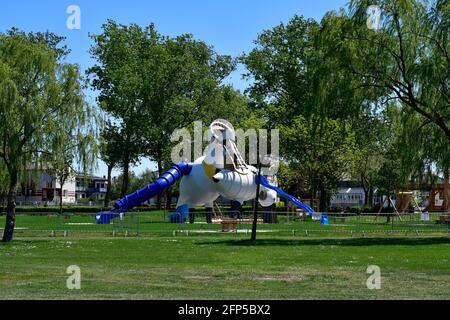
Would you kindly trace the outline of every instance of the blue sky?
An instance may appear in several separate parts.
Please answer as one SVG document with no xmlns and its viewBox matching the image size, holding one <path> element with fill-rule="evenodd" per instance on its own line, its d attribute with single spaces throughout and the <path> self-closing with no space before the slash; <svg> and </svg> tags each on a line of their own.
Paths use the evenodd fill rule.
<svg viewBox="0 0 450 320">
<path fill-rule="evenodd" d="M 171 36 L 192 32 L 195 38 L 200 39 L 213 46 L 218 53 L 237 56 L 252 49 L 257 35 L 263 30 L 272 28 L 282 22 L 287 22 L 295 14 L 318 20 L 328 11 L 338 9 L 346 5 L 349 0 L 230 0 L 224 1 L 202 0 L 174 0 L 170 1 L 156 0 L 130 0 L 126 1 L 108 0 L 74 0 L 68 1 L 46 0 L 35 1 L 5 0 L 0 4 L 0 33 L 14 26 L 24 31 L 42 31 L 49 30 L 66 37 L 66 43 L 71 50 L 68 61 L 79 64 L 84 71 L 93 63 L 88 52 L 91 42 L 88 33 L 96 34 L 101 32 L 101 25 L 108 19 L 113 19 L 122 24 L 135 23 L 143 26 L 153 22 L 160 33 Z M 66 26 L 66 21 L 69 16 L 66 12 L 68 5 L 78 5 L 81 10 L 81 30 L 69 30 Z M 249 85 L 241 79 L 242 66 L 226 80 L 238 89 L 243 90 Z M 153 164 L 144 159 L 142 164 L 133 169 L 137 174 L 148 168 L 155 169 Z M 107 172 L 104 164 L 100 163 L 98 173 L 103 175 Z M 91 101 L 95 101 L 92 93 L 87 93 Z"/>
</svg>

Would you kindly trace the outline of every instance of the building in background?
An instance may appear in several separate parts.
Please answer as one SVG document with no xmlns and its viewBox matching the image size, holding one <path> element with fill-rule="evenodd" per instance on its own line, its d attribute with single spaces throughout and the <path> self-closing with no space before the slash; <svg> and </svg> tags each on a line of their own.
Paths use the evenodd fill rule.
<svg viewBox="0 0 450 320">
<path fill-rule="evenodd" d="M 52 205 L 59 205 L 61 191 L 62 193 L 62 204 L 76 204 L 76 194 L 75 190 L 76 180 L 74 176 L 68 178 L 62 188 L 57 180 L 48 170 L 40 170 L 36 172 L 31 170 L 29 170 L 26 178 L 20 184 L 17 195 L 16 200 L 17 205 L 39 205 L 43 204 Z"/>
<path fill-rule="evenodd" d="M 343 207 L 341 208 L 360 206 L 364 205 L 365 201 L 365 195 L 363 187 L 349 181 L 341 181 L 338 189 L 331 197 L 330 203 L 330 207 Z"/>
<path fill-rule="evenodd" d="M 76 184 L 75 188 L 76 196 L 76 202 L 89 201 L 100 201 L 104 199 L 106 194 L 108 181 L 104 175 L 103 177 L 88 175 L 86 176 L 82 174 L 76 174 Z M 81 200 L 85 198 L 87 200 Z"/>
<path fill-rule="evenodd" d="M 105 197 L 107 189 L 107 179 L 104 177 L 78 174 L 70 176 L 64 184 L 62 188 L 56 178 L 52 175 L 51 170 L 28 170 L 27 178 L 22 181 L 18 189 L 16 200 L 17 205 L 59 205 L 61 191 L 62 193 L 62 203 L 69 205 L 80 203 L 102 201 Z"/>
</svg>

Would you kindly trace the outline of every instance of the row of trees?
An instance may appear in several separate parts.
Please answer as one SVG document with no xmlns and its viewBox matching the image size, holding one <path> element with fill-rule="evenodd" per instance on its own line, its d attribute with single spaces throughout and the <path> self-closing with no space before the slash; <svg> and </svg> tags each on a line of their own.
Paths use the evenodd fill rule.
<svg viewBox="0 0 450 320">
<path fill-rule="evenodd" d="M 8 195 L 7 222 L 3 241 L 11 241 L 14 224 L 14 200 L 18 182 L 27 168 L 51 164 L 63 182 L 70 167 L 80 163 L 86 171 L 94 164 L 97 151 L 108 166 L 108 179 L 114 167 L 122 170 L 120 194 L 108 194 L 106 201 L 126 194 L 137 186 L 130 186 L 130 168 L 144 156 L 156 162 L 159 174 L 170 164 L 171 134 L 176 128 L 191 127 L 194 120 L 201 120 L 206 124 L 217 118 L 226 118 L 238 128 L 280 128 L 282 162 L 279 182 L 291 193 L 304 197 L 320 198 L 320 209 L 325 210 L 333 191 L 344 176 L 360 181 L 366 192 L 366 200 L 370 201 L 375 189 L 387 194 L 405 186 L 410 179 L 424 181 L 437 173 L 447 180 L 450 168 L 449 43 L 449 3 L 442 0 L 376 0 L 383 14 L 378 30 L 367 29 L 367 8 L 374 1 L 354 0 L 344 9 L 326 14 L 320 22 L 298 16 L 259 35 L 251 52 L 240 57 L 220 55 L 204 42 L 188 34 L 172 37 L 161 36 L 154 26 L 122 25 L 110 20 L 102 26 L 102 34 L 92 35 L 93 44 L 90 51 L 95 63 L 86 73 L 87 84 L 98 92 L 98 107 L 89 106 L 84 100 L 81 76 L 77 66 L 63 62 L 68 50 L 62 44 L 62 38 L 50 33 L 25 34 L 14 29 L 0 36 L 0 114 L 5 121 L 0 122 L 0 184 Z M 222 82 L 235 68 L 237 63 L 243 63 L 248 71 L 244 76 L 251 84 L 244 95 Z"/>
<path fill-rule="evenodd" d="M 245 76 L 252 83 L 245 97 L 233 91 L 234 104 L 223 98 L 224 87 L 219 82 L 232 71 L 235 63 L 231 57 L 217 55 L 203 43 L 195 41 L 188 35 L 172 39 L 161 37 L 152 27 L 143 30 L 136 26 L 117 26 L 113 21 L 104 26 L 104 33 L 95 39 L 104 41 L 102 48 L 128 46 L 131 60 L 136 54 L 134 50 L 147 57 L 140 60 L 140 65 L 174 65 L 174 61 L 148 51 L 148 56 L 141 50 L 140 40 L 129 40 L 139 34 L 155 46 L 179 47 L 183 42 L 183 49 L 175 52 L 162 50 L 167 54 L 177 56 L 178 65 L 173 69 L 165 67 L 166 72 L 149 71 L 150 77 L 162 86 L 148 86 L 144 96 L 140 96 L 139 84 L 149 82 L 144 75 L 119 76 L 122 82 L 136 81 L 135 85 L 126 87 L 139 104 L 138 115 L 146 120 L 140 121 L 137 136 L 146 140 L 137 142 L 133 160 L 145 155 L 158 162 L 159 172 L 168 162 L 168 153 L 172 146 L 168 135 L 177 127 L 187 126 L 195 117 L 207 121 L 222 116 L 242 126 L 242 120 L 251 117 L 260 121 L 247 121 L 259 127 L 277 128 L 281 130 L 281 153 L 288 164 L 284 169 L 298 178 L 281 180 L 289 190 L 292 186 L 285 181 L 292 181 L 297 185 L 302 180 L 302 195 L 320 198 L 320 210 L 326 210 L 331 194 L 344 175 L 360 182 L 366 193 L 366 202 L 371 203 L 375 188 L 386 195 L 405 186 L 411 177 L 422 180 L 432 177 L 432 172 L 442 173 L 442 179 L 447 179 L 450 167 L 449 128 L 450 112 L 448 86 L 449 61 L 448 57 L 449 5 L 444 1 L 403 1 L 385 0 L 378 3 L 383 14 L 378 30 L 368 30 L 366 9 L 373 3 L 368 1 L 352 1 L 347 10 L 327 13 L 320 23 L 312 19 L 295 16 L 286 24 L 281 24 L 260 34 L 255 42 L 255 49 L 238 59 L 249 70 Z M 128 158 L 125 154 L 122 196 L 127 192 Z M 203 64 L 189 58 L 194 47 L 203 53 Z M 111 64 L 114 69 L 121 67 L 99 59 L 104 80 Z M 112 31 L 131 42 L 126 44 L 111 37 Z M 172 89 L 167 99 L 144 98 L 149 96 L 156 97 Z M 108 78 L 106 83 L 119 91 L 120 85 Z M 198 77 L 198 65 L 210 71 L 201 74 L 201 82 Z M 172 93 L 186 94 L 190 89 L 189 100 Z M 144 142 L 157 140 L 157 144 L 152 147 Z M 185 76 L 198 82 L 182 82 Z M 122 130 L 127 121 L 122 121 L 117 131 Z M 183 83 L 177 88 L 175 78 Z M 112 92 L 106 92 L 105 97 L 110 98 Z M 233 89 L 225 88 L 230 96 Z M 242 109 L 243 104 L 247 106 L 246 113 Z M 124 56 L 114 53 L 111 57 Z M 172 104 L 174 100 L 183 105 Z"/>
<path fill-rule="evenodd" d="M 399 188 L 405 188 L 411 178 L 420 180 L 429 179 L 435 172 L 448 182 L 450 165 L 449 45 L 448 41 L 450 8 L 448 1 L 377 0 L 383 14 L 378 30 L 368 30 L 366 10 L 374 1 L 351 1 L 348 9 L 326 14 L 321 22 L 296 16 L 288 23 L 263 32 L 256 41 L 256 48 L 242 59 L 249 71 L 246 76 L 254 81 L 248 92 L 271 125 L 281 127 L 282 153 L 290 165 L 282 167 L 291 175 L 296 172 L 299 177 L 285 180 L 287 189 L 294 187 L 287 182 L 301 183 L 310 197 L 320 194 L 320 210 L 325 210 L 330 194 L 344 175 L 360 181 L 366 192 L 366 201 L 370 200 L 376 187 L 385 195 Z"/>
</svg>

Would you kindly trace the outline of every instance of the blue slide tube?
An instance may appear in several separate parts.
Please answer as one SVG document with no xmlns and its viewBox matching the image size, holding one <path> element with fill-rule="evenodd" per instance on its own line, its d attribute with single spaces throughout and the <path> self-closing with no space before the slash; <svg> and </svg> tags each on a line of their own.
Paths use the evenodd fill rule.
<svg viewBox="0 0 450 320">
<path fill-rule="evenodd" d="M 97 224 L 109 224 L 111 218 L 117 217 L 122 213 L 162 193 L 179 180 L 184 175 L 189 175 L 192 169 L 192 165 L 186 162 L 182 162 L 173 166 L 160 177 L 156 180 L 145 187 L 117 201 L 112 210 L 100 213 L 96 215 Z"/>
<path fill-rule="evenodd" d="M 293 202 L 294 204 L 303 209 L 307 212 L 310 213 L 314 213 L 315 211 L 309 206 L 303 203 L 296 198 L 288 194 L 282 190 L 277 187 L 270 184 L 264 176 L 259 176 L 261 185 L 276 192 L 282 197 Z"/>
</svg>

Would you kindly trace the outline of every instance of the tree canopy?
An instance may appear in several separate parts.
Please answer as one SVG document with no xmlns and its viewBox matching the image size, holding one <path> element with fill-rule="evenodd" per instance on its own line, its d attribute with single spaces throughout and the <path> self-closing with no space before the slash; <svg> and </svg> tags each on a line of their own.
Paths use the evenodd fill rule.
<svg viewBox="0 0 450 320">
<path fill-rule="evenodd" d="M 27 168 L 31 168 L 44 159 L 62 159 L 61 152 L 71 144 L 76 144 L 78 157 L 82 164 L 88 165 L 93 140 L 86 137 L 95 135 L 95 128 L 91 126 L 94 117 L 92 107 L 85 103 L 81 85 L 81 80 L 78 66 L 63 61 L 68 51 L 62 44 L 63 38 L 51 33 L 25 33 L 12 28 L 6 33 L 0 35 L 0 116 L 2 120 L 0 124 L 0 137 L 1 145 L 0 156 L 9 176 L 7 217 L 3 241 L 8 241 L 12 239 L 15 221 L 15 196 L 19 178 Z"/>
</svg>

